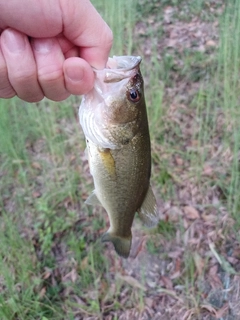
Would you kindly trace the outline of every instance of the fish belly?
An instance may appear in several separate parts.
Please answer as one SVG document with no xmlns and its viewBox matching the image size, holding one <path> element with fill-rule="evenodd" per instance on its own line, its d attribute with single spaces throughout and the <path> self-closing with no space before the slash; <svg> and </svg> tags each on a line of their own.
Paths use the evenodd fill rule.
<svg viewBox="0 0 240 320">
<path fill-rule="evenodd" d="M 144 152 L 140 151 L 140 146 L 137 145 L 137 136 L 128 144 L 117 150 L 105 149 L 101 148 L 90 141 L 87 142 L 88 148 L 88 153 L 90 169 L 94 180 L 95 189 L 95 193 L 98 199 L 107 212 L 110 220 L 110 227 L 109 231 L 120 237 L 127 237 L 131 236 L 131 228 L 135 213 L 141 206 L 142 203 L 149 187 L 150 165 L 150 149 L 145 142 L 144 147 Z"/>
</svg>

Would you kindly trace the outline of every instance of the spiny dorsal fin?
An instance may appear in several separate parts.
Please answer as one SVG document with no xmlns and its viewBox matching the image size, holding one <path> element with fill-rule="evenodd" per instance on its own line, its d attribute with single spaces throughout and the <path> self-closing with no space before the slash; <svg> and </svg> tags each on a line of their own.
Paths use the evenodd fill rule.
<svg viewBox="0 0 240 320">
<path fill-rule="evenodd" d="M 87 205 L 98 205 L 102 206 L 102 205 L 96 195 L 95 190 L 90 194 L 90 195 L 85 202 Z"/>
<path fill-rule="evenodd" d="M 140 218 L 146 226 L 151 227 L 152 227 L 157 224 L 158 220 L 157 215 L 157 209 L 156 200 L 151 187 L 150 185 L 149 188 L 142 205 L 138 212 Z"/>
</svg>

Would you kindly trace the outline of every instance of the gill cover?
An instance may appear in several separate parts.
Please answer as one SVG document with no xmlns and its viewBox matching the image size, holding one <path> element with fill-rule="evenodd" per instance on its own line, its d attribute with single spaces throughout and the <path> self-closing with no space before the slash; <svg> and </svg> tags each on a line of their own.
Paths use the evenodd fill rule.
<svg viewBox="0 0 240 320">
<path fill-rule="evenodd" d="M 126 106 L 126 91 L 129 96 L 127 96 L 132 103 L 139 101 L 139 88 L 140 84 L 137 83 L 138 88 L 128 88 L 129 81 L 134 77 L 139 70 L 139 65 L 141 61 L 141 57 L 129 56 L 113 56 L 113 58 L 109 58 L 106 69 L 100 70 L 93 69 L 95 74 L 95 81 L 93 89 L 83 97 L 79 111 L 79 119 L 86 138 L 90 140 L 97 145 L 103 148 L 115 149 L 119 148 L 119 141 L 110 131 L 111 125 L 114 131 L 114 126 L 122 125 L 126 133 L 129 128 L 128 120 L 129 116 L 134 119 L 134 115 L 128 115 L 126 112 L 121 112 L 122 105 Z M 115 115 L 120 114 L 119 120 Z M 114 110 L 114 108 L 118 109 L 120 110 Z M 115 119 L 113 116 L 114 113 Z"/>
</svg>

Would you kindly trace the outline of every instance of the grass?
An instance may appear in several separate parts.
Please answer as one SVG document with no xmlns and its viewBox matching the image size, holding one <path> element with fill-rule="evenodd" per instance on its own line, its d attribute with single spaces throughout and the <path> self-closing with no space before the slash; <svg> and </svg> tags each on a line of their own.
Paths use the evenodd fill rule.
<svg viewBox="0 0 240 320">
<path fill-rule="evenodd" d="M 203 292 L 198 281 L 203 281 L 213 260 L 207 242 L 207 237 L 215 242 L 217 252 L 226 259 L 225 250 L 225 238 L 234 244 L 239 242 L 240 208 L 239 185 L 240 114 L 239 110 L 240 4 L 235 0 L 225 8 L 224 14 L 219 17 L 220 2 L 190 1 L 151 1 L 102 1 L 92 1 L 113 30 L 115 40 L 112 55 L 133 54 L 143 55 L 142 70 L 145 80 L 145 88 L 151 134 L 153 166 L 152 173 L 152 183 L 161 208 L 167 208 L 157 228 L 147 233 L 146 252 L 147 257 L 144 262 L 136 260 L 125 262 L 113 255 L 108 255 L 109 248 L 104 247 L 98 239 L 107 226 L 106 213 L 98 208 L 85 207 L 83 201 L 92 189 L 92 181 L 84 154 L 84 138 L 80 130 L 77 115 L 80 97 L 73 97 L 61 103 L 56 103 L 45 100 L 38 104 L 28 104 L 16 99 L 0 100 L 0 319 L 13 320 L 83 319 L 93 317 L 99 319 L 108 315 L 115 319 L 129 310 L 134 310 L 143 316 L 147 298 L 156 299 L 163 286 L 173 295 L 174 289 L 185 302 L 181 310 L 193 310 L 199 319 L 203 319 L 201 308 Z M 172 22 L 189 23 L 194 16 L 207 22 L 219 19 L 220 37 L 219 47 L 201 51 L 190 48 L 181 50 L 177 47 L 165 47 L 162 41 L 167 37 L 164 22 L 164 10 L 168 5 L 175 8 Z M 184 214 L 186 205 L 196 207 L 202 218 L 189 223 Z M 205 227 L 202 216 L 217 216 L 216 226 Z M 235 222 L 233 227 L 227 223 L 223 226 L 222 220 L 225 212 Z M 159 268 L 157 275 L 151 280 L 154 267 Z M 169 303 L 169 309 L 177 310 Z M 221 230 L 221 237 L 216 235 Z"/>
</svg>

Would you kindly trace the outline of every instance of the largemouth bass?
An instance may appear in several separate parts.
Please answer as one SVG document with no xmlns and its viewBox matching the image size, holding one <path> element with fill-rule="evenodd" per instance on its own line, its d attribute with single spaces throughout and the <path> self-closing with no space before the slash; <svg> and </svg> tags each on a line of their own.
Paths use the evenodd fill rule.
<svg viewBox="0 0 240 320">
<path fill-rule="evenodd" d="M 95 82 L 94 87 L 88 94 L 84 96 L 79 111 L 79 119 L 86 138 L 87 149 L 90 172 L 93 177 L 95 189 L 86 201 L 87 204 L 95 205 L 99 204 L 103 206 L 107 212 L 110 222 L 110 228 L 102 237 L 103 242 L 108 241 L 112 242 L 117 253 L 121 256 L 127 258 L 130 252 L 132 237 L 131 229 L 135 213 L 138 212 L 140 218 L 148 227 L 157 224 L 157 212 L 156 201 L 150 185 L 151 165 L 151 153 L 149 132 L 143 85 L 143 80 L 140 70 L 141 57 L 131 56 L 115 56 L 108 60 L 107 67 L 102 70 L 95 70 Z"/>
</svg>

